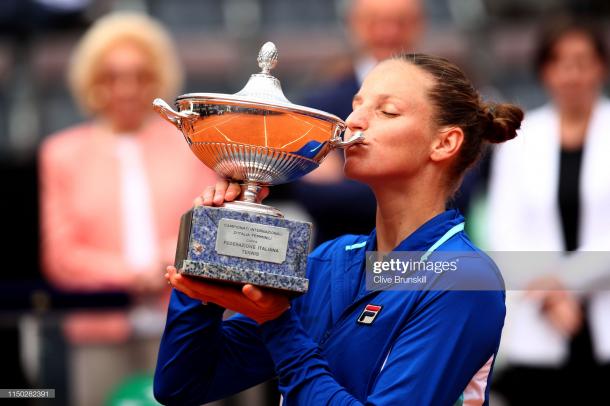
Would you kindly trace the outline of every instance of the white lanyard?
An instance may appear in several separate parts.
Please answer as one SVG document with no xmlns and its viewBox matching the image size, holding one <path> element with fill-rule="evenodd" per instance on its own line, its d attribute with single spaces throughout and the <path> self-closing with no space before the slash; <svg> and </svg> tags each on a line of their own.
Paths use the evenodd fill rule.
<svg viewBox="0 0 610 406">
<path fill-rule="evenodd" d="M 422 261 L 426 261 L 429 256 L 438 248 L 444 243 L 456 234 L 464 230 L 465 224 L 466 223 L 462 222 L 453 227 L 449 230 L 431 246 L 421 258 Z"/>
</svg>

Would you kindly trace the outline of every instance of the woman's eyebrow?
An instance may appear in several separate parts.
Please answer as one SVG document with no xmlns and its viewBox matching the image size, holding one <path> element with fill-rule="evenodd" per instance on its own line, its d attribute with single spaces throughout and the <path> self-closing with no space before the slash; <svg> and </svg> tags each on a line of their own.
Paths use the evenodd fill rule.
<svg viewBox="0 0 610 406">
<path fill-rule="evenodd" d="M 401 109 L 409 108 L 411 104 L 410 101 L 404 99 L 398 96 L 389 94 L 381 94 L 383 95 L 379 95 L 379 102 L 382 103 L 390 103 Z"/>
<path fill-rule="evenodd" d="M 380 101 L 384 102 L 388 100 L 392 100 L 401 102 L 403 100 L 399 97 L 394 95 L 388 94 L 382 94 L 378 96 L 378 97 Z"/>
<path fill-rule="evenodd" d="M 395 100 L 402 103 L 402 99 L 394 95 L 388 94 L 381 94 L 376 96 L 377 101 L 380 102 L 384 102 L 390 99 Z M 361 102 L 363 98 L 363 96 L 359 93 L 353 97 L 352 103 Z"/>
</svg>

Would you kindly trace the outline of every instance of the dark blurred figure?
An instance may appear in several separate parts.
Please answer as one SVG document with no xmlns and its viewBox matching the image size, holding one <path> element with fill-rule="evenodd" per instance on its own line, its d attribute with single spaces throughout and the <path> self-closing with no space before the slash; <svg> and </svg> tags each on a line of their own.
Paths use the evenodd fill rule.
<svg viewBox="0 0 610 406">
<path fill-rule="evenodd" d="M 345 17 L 348 32 L 354 48 L 353 68 L 336 81 L 326 84 L 303 99 L 301 103 L 336 115 L 345 120 L 352 110 L 352 100 L 367 73 L 380 61 L 400 51 L 414 49 L 424 30 L 424 14 L 423 5 L 420 0 L 350 0 L 347 5 Z M 316 235 L 316 245 L 347 233 L 360 234 L 368 234 L 374 228 L 376 204 L 373 194 L 368 187 L 358 182 L 345 179 L 343 175 L 343 159 L 342 152 L 336 152 L 329 155 L 319 168 L 302 180 L 291 185 L 296 197 L 305 207 L 314 220 Z"/>
<path fill-rule="evenodd" d="M 0 4 L 0 33 L 6 35 L 19 39 L 22 39 L 34 33 L 42 33 L 55 30 L 81 29 L 89 23 L 86 14 L 88 8 L 93 0 L 3 0 Z"/>
<path fill-rule="evenodd" d="M 512 405 L 593 405 L 610 404 L 610 394 L 608 390 L 610 357 L 610 294 L 601 284 L 610 277 L 610 261 L 594 264 L 587 260 L 588 251 L 610 252 L 610 135 L 610 101 L 601 93 L 608 71 L 608 54 L 601 35 L 595 28 L 583 22 L 569 19 L 556 21 L 544 31 L 536 58 L 537 72 L 550 97 L 550 103 L 527 114 L 520 135 L 512 145 L 501 146 L 495 155 L 490 188 L 489 231 L 492 251 L 557 251 L 557 260 L 544 268 L 547 273 L 530 281 L 530 292 L 508 292 L 506 325 L 501 350 L 510 366 L 497 382 L 497 388 Z"/>
<path fill-rule="evenodd" d="M 2 357 L 4 361 L 0 377 L 4 388 L 27 388 L 41 385 L 57 389 L 55 402 L 66 403 L 65 382 L 61 374 L 47 374 L 45 370 L 40 370 L 36 376 L 24 374 L 23 339 L 22 323 L 31 310 L 46 311 L 47 287 L 40 275 L 38 242 L 39 240 L 37 166 L 34 149 L 39 134 L 34 130 L 19 135 L 9 123 L 11 119 L 21 121 L 14 117 L 20 114 L 36 121 L 35 117 L 30 116 L 32 104 L 22 108 L 29 101 L 34 102 L 33 89 L 33 79 L 30 73 L 31 42 L 37 36 L 42 36 L 51 31 L 78 29 L 87 24 L 85 13 L 91 0 L 1 0 L 0 5 L 0 40 L 2 48 L 0 55 L 0 144 L 0 179 L 5 197 L 0 204 L 0 222 L 6 230 L 10 230 L 10 238 L 3 238 L 2 252 L 6 253 L 5 266 L 9 269 L 19 269 L 19 272 L 3 272 L 0 284 L 0 306 L 1 316 L 0 340 L 3 345 Z M 22 404 L 37 404 L 38 400 L 13 400 L 9 403 Z M 64 349 L 55 347 L 53 356 L 62 357 Z M 47 355 L 44 351 L 36 358 L 42 361 Z M 41 336 L 46 334 L 46 325 L 41 327 Z"/>
</svg>

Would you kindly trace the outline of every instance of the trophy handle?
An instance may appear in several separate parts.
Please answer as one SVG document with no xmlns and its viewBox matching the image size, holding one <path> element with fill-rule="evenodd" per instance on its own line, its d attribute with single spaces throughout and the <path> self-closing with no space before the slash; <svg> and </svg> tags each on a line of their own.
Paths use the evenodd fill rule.
<svg viewBox="0 0 610 406">
<path fill-rule="evenodd" d="M 195 112 L 191 111 L 185 112 L 177 112 L 170 107 L 165 101 L 160 98 L 156 98 L 153 102 L 153 109 L 157 112 L 166 120 L 171 123 L 179 129 L 182 129 L 184 122 L 191 122 L 199 116 L 199 114 Z"/>
<path fill-rule="evenodd" d="M 348 141 L 344 141 L 342 138 L 337 135 L 330 140 L 330 146 L 333 148 L 346 148 L 352 145 L 359 143 L 363 143 L 365 138 L 363 131 L 356 131 L 353 135 Z"/>
</svg>

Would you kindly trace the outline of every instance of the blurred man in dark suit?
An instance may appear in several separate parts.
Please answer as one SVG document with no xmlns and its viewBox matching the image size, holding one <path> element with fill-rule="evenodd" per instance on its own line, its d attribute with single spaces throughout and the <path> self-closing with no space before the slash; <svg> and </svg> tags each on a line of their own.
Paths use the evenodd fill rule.
<svg viewBox="0 0 610 406">
<path fill-rule="evenodd" d="M 420 0 L 348 0 L 346 5 L 345 20 L 350 39 L 354 48 L 353 66 L 343 76 L 308 95 L 302 100 L 302 104 L 332 113 L 345 120 L 352 110 L 352 99 L 359 89 L 364 77 L 378 62 L 400 51 L 413 51 L 423 32 L 425 23 L 423 5 Z M 320 167 L 301 181 L 294 184 L 295 197 L 303 204 L 313 219 L 316 227 L 316 245 L 320 243 L 346 233 L 361 234 L 369 234 L 374 227 L 375 213 L 375 199 L 370 189 L 361 183 L 345 179 L 342 172 L 343 160 L 342 151 L 329 155 Z"/>
</svg>

